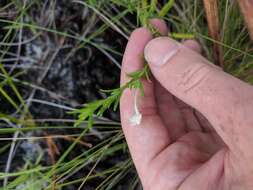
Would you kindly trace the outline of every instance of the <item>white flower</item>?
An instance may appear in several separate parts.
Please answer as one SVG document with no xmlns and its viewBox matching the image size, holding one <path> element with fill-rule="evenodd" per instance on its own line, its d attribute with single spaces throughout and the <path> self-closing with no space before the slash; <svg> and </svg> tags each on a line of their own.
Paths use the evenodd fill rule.
<svg viewBox="0 0 253 190">
<path fill-rule="evenodd" d="M 140 125 L 142 118 L 142 114 L 139 112 L 137 102 L 138 94 L 136 89 L 134 92 L 134 113 L 133 115 L 129 120 L 132 126 L 135 126 Z"/>
</svg>

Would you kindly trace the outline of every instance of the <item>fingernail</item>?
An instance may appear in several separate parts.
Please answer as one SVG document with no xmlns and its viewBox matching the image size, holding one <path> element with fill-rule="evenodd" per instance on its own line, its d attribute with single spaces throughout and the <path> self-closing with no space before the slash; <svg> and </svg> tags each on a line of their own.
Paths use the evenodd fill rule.
<svg viewBox="0 0 253 190">
<path fill-rule="evenodd" d="M 161 66 L 169 62 L 170 59 L 177 53 L 179 49 L 179 45 L 176 41 L 172 40 L 167 37 L 158 37 L 160 38 L 156 38 L 150 41 L 145 48 L 144 53 L 145 58 L 147 62 L 153 65 L 157 66 Z"/>
</svg>

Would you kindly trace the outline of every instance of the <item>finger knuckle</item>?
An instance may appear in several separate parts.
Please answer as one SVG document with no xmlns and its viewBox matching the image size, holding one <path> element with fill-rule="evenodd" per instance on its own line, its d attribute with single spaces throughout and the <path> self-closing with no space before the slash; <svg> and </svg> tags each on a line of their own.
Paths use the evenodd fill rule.
<svg viewBox="0 0 253 190">
<path fill-rule="evenodd" d="M 213 69 L 208 65 L 202 63 L 200 64 L 196 64 L 193 66 L 192 66 L 185 70 L 185 71 L 182 75 L 179 84 L 180 88 L 182 89 L 184 93 L 187 93 L 196 89 L 200 86 L 201 86 L 204 81 L 211 75 Z"/>
</svg>

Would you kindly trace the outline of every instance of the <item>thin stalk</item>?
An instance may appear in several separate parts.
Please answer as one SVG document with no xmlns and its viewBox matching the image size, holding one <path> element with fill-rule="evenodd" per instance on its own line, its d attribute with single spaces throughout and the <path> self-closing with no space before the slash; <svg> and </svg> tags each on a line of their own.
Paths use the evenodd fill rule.
<svg viewBox="0 0 253 190">
<path fill-rule="evenodd" d="M 220 33 L 218 9 L 218 1 L 216 0 L 204 0 L 204 5 L 207 19 L 208 25 L 209 35 L 216 41 L 220 41 Z M 217 45 L 219 44 L 214 43 L 213 46 L 213 54 L 215 63 L 223 68 L 224 66 L 222 51 L 221 46 Z"/>
<path fill-rule="evenodd" d="M 162 18 L 165 17 L 173 6 L 175 2 L 175 0 L 169 0 L 163 7 L 158 14 L 158 16 Z"/>
<path fill-rule="evenodd" d="M 246 23 L 252 40 L 253 40 L 253 10 L 252 12 L 253 8 L 253 1 L 251 0 L 238 0 L 238 2 L 240 6 L 242 12 Z"/>
</svg>

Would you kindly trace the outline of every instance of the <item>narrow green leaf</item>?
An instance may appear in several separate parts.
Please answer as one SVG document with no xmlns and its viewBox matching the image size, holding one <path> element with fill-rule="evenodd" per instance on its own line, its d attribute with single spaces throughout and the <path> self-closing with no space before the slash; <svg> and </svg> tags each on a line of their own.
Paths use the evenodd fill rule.
<svg viewBox="0 0 253 190">
<path fill-rule="evenodd" d="M 87 125 L 89 131 L 90 130 L 92 129 L 94 120 L 92 115 L 90 115 L 88 119 L 88 127 Z"/>
<path fill-rule="evenodd" d="M 180 33 L 170 33 L 169 36 L 175 39 L 194 39 L 195 37 L 195 35 L 194 34 Z"/>
<path fill-rule="evenodd" d="M 175 0 L 169 0 L 163 7 L 159 12 L 158 14 L 160 18 L 161 16 L 161 18 L 165 17 L 173 6 L 175 2 Z"/>
<path fill-rule="evenodd" d="M 150 8 L 149 13 L 149 14 L 153 15 L 156 10 L 157 6 L 158 0 L 151 0 Z"/>
</svg>

